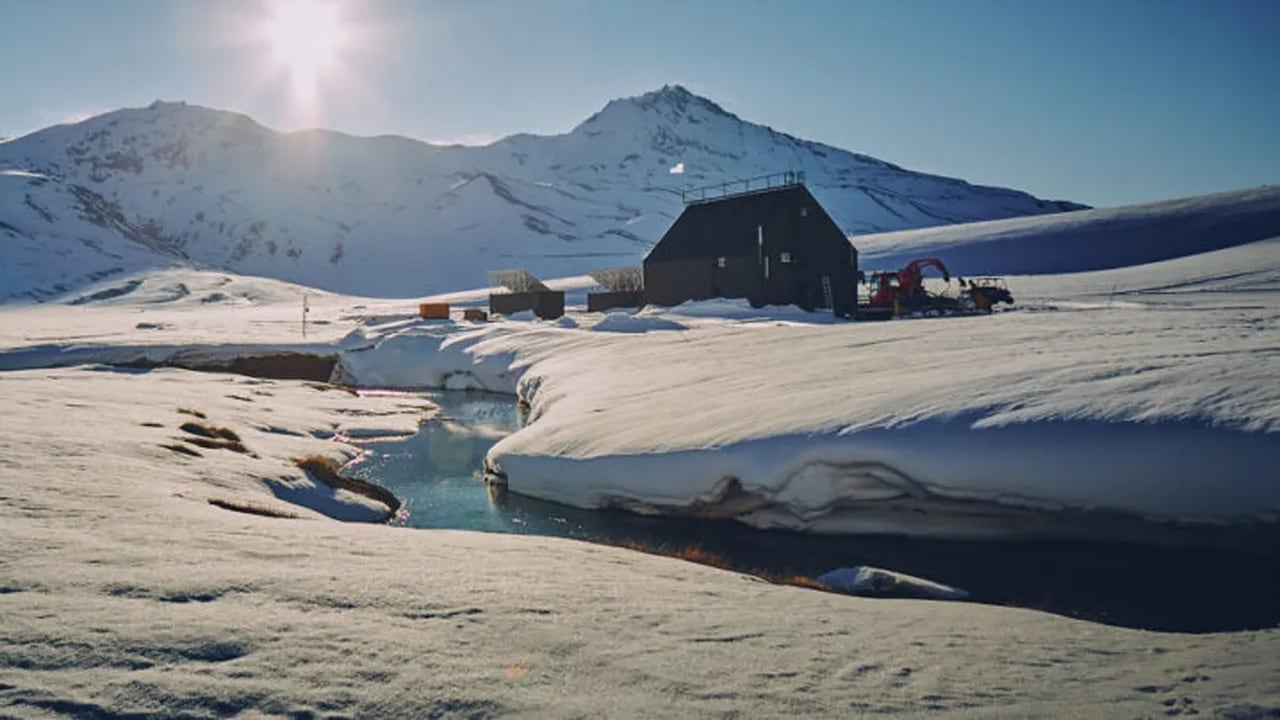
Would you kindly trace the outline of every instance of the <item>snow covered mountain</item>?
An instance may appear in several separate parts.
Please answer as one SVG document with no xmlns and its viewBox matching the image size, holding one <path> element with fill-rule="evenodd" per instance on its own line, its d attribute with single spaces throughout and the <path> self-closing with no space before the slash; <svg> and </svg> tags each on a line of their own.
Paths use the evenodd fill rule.
<svg viewBox="0 0 1280 720">
<path fill-rule="evenodd" d="M 191 264 L 278 278 L 350 294 L 410 296 L 484 284 L 484 270 L 520 266 L 548 276 L 572 275 L 597 267 L 636 263 L 681 211 L 680 190 L 784 170 L 803 170 L 810 187 L 849 235 L 1075 210 L 1082 206 L 910 171 L 873 158 L 797 138 L 745 121 L 677 85 L 614 101 L 565 135 L 513 135 L 484 147 L 438 146 L 399 137 L 361 138 L 320 130 L 281 134 L 238 114 L 171 102 L 117 111 L 0 143 L 0 300 L 45 299 L 106 277 L 165 264 Z"/>
</svg>

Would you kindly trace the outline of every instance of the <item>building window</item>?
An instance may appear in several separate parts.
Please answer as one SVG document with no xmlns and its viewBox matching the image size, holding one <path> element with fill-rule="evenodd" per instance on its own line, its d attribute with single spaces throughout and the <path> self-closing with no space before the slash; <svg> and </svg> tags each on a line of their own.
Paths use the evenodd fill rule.
<svg viewBox="0 0 1280 720">
<path fill-rule="evenodd" d="M 787 252 L 781 252 L 779 259 L 781 263 L 788 264 L 792 262 L 791 253 Z"/>
<path fill-rule="evenodd" d="M 800 216 L 803 217 L 807 217 L 808 212 L 808 208 L 806 207 L 801 207 L 800 210 Z"/>
<path fill-rule="evenodd" d="M 726 268 L 726 257 L 722 256 L 717 258 L 717 267 L 722 268 Z"/>
</svg>

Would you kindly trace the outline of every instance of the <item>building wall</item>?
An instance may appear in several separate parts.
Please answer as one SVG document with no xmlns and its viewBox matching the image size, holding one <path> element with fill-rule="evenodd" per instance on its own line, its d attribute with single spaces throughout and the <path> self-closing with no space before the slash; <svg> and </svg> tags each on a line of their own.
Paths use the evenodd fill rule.
<svg viewBox="0 0 1280 720">
<path fill-rule="evenodd" d="M 490 294 L 489 299 L 490 315 L 511 315 L 519 312 L 532 311 L 537 317 L 550 320 L 558 318 L 564 315 L 565 295 L 563 291 L 536 291 L 538 292 Z"/>
<path fill-rule="evenodd" d="M 644 291 L 636 290 L 627 290 L 623 291 L 612 291 L 592 293 L 587 293 L 587 312 L 601 312 L 613 309 L 626 308 L 637 308 L 645 305 Z"/>
<path fill-rule="evenodd" d="M 751 298 L 759 294 L 758 261 L 755 256 L 743 255 L 731 255 L 644 263 L 645 298 L 648 302 L 660 305 L 672 306 L 691 300 L 703 300 L 713 298 Z M 719 260 L 724 257 L 724 267 L 720 267 Z"/>
</svg>

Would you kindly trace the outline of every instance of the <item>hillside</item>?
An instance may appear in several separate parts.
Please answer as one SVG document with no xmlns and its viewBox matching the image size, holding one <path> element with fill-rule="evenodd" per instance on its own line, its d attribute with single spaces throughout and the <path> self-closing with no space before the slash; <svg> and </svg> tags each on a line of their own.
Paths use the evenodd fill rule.
<svg viewBox="0 0 1280 720">
<path fill-rule="evenodd" d="M 917 257 L 938 257 L 953 272 L 963 274 L 1028 274 L 1075 273 L 1124 267 L 1167 260 L 1280 237 L 1280 187 L 1275 185 L 1124 206 L 1086 210 L 1053 216 L 1025 217 L 866 235 L 854 237 L 863 267 L 896 268 Z"/>
<path fill-rule="evenodd" d="M 848 234 L 860 234 L 1073 210 L 1082 206 L 1039 199 L 1021 192 L 917 173 L 870 157 L 796 138 L 746 121 L 676 85 L 613 102 L 566 134 L 552 136 L 514 135 L 484 147 L 438 146 L 399 137 L 359 138 L 322 130 L 283 134 L 261 126 L 246 116 L 178 103 L 156 103 L 145 109 L 126 109 L 0 142 L 0 300 L 45 299 L 110 276 L 168 264 L 190 264 L 272 277 L 333 290 L 367 295 L 412 296 L 484 284 L 484 270 L 520 265 L 547 276 L 573 275 L 595 267 L 636 263 L 680 212 L 679 190 L 783 170 L 804 170 L 810 187 Z"/>
</svg>

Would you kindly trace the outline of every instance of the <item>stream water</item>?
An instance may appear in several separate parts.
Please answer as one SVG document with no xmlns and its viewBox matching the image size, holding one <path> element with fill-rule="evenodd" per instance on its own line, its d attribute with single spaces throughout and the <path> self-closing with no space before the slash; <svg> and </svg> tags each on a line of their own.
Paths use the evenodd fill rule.
<svg viewBox="0 0 1280 720">
<path fill-rule="evenodd" d="M 457 391 L 423 392 L 442 411 L 410 439 L 365 444 L 369 454 L 347 472 L 382 484 L 405 501 L 407 526 L 558 536 L 614 544 L 633 542 L 672 549 L 696 546 L 729 560 L 738 570 L 813 577 L 840 566 L 869 565 L 902 572 L 963 588 L 978 602 L 1026 607 L 1122 626 L 1185 632 L 1202 632 L 1266 628 L 1280 626 L 1280 556 L 1275 551 L 1251 552 L 1075 542 L 958 541 L 884 536 L 831 537 L 752 529 L 735 522 L 640 516 L 620 511 L 588 511 L 511 494 L 492 498 L 486 483 L 476 475 L 490 446 L 521 424 L 511 396 Z"/>
</svg>

